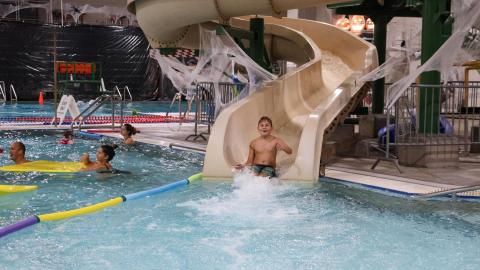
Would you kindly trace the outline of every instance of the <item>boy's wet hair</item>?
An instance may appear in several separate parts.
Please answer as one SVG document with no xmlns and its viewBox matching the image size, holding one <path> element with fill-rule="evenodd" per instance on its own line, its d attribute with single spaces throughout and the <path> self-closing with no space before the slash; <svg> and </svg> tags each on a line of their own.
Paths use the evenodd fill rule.
<svg viewBox="0 0 480 270">
<path fill-rule="evenodd" d="M 119 146 L 113 145 L 102 145 L 101 147 L 104 154 L 108 156 L 108 157 L 107 161 L 110 161 L 114 158 L 115 154 L 115 149 Z"/>
<path fill-rule="evenodd" d="M 265 116 L 262 116 L 259 120 L 257 125 L 261 125 L 259 124 L 264 121 L 268 122 L 273 128 L 273 124 L 272 121 L 269 117 Z"/>
</svg>

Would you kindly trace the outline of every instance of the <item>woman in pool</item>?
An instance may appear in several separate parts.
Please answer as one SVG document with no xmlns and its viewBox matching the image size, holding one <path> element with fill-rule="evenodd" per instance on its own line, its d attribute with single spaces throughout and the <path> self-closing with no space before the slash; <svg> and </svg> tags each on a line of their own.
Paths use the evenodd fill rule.
<svg viewBox="0 0 480 270">
<path fill-rule="evenodd" d="M 132 125 L 127 123 L 128 124 L 124 124 L 121 128 L 121 135 L 123 136 L 124 140 L 124 144 L 129 145 L 131 145 L 135 143 L 135 142 L 132 136 L 136 134 L 137 132 L 137 131 Z"/>
<path fill-rule="evenodd" d="M 80 162 L 84 164 L 86 166 L 81 170 L 85 171 L 100 170 L 111 170 L 113 169 L 110 163 L 109 163 L 113 158 L 115 155 L 115 150 L 114 150 L 117 146 L 106 145 L 102 145 L 97 149 L 96 156 L 97 161 L 96 162 L 92 162 L 89 157 L 88 153 L 86 153 L 81 157 Z"/>
</svg>

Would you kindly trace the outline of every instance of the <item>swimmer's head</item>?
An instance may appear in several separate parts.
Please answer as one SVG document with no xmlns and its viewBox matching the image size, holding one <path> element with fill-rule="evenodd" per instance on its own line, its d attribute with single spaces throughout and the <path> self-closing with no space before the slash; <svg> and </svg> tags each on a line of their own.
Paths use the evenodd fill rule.
<svg viewBox="0 0 480 270">
<path fill-rule="evenodd" d="M 122 126 L 121 131 L 122 135 L 126 135 L 130 137 L 131 136 L 136 134 L 137 132 L 137 131 L 132 125 L 127 123 Z"/>
<path fill-rule="evenodd" d="M 112 160 L 114 158 L 115 154 L 115 150 L 117 147 L 115 144 L 114 146 L 108 145 L 103 145 L 97 150 L 96 157 L 98 161 L 101 161 L 105 160 L 108 162 Z"/>
<path fill-rule="evenodd" d="M 24 144 L 22 142 L 18 141 L 13 143 L 12 143 L 10 147 L 10 159 L 16 162 L 17 160 L 21 160 L 24 159 L 26 149 Z"/>
<path fill-rule="evenodd" d="M 73 139 L 73 132 L 70 130 L 66 130 L 63 134 L 64 138 L 71 139 Z"/>
</svg>

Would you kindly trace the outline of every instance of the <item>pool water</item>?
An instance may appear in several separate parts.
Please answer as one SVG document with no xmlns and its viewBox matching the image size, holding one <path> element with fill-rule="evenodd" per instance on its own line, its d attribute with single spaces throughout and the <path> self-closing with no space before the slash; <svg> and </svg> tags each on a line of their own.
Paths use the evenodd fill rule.
<svg viewBox="0 0 480 270">
<path fill-rule="evenodd" d="M 44 222 L 0 239 L 0 269 L 263 269 L 477 269 L 480 262 L 478 243 L 480 232 L 480 207 L 477 203 L 440 201 L 432 202 L 395 197 L 333 183 L 326 183 L 311 185 L 274 182 L 247 175 L 237 175 L 234 181 L 212 182 L 202 181 L 155 196 L 124 203 L 94 214 L 53 222 Z M 184 178 L 200 171 L 203 159 L 202 155 L 143 145 L 119 148 L 112 165 L 117 168 L 131 171 L 132 175 L 101 175 L 94 173 L 59 174 L 18 173 L 1 173 L 0 184 L 35 184 L 40 186 L 38 191 L 0 197 L 0 226 L 10 224 L 27 216 L 71 209 L 158 186 Z M 77 139 L 74 145 L 56 145 L 59 134 L 5 132 L 1 134 L 3 148 L 19 137 L 27 144 L 27 157 L 32 159 L 77 160 L 83 152 L 93 153 L 101 142 Z M 0 165 L 10 163 L 6 153 L 0 157 Z"/>
<path fill-rule="evenodd" d="M 40 105 L 36 102 L 20 102 L 16 103 L 6 102 L 2 102 L 0 105 L 0 117 L 10 117 L 33 116 L 43 116 L 54 117 L 54 103 L 50 102 L 43 103 L 45 105 Z M 170 102 L 150 101 L 142 101 L 140 102 L 124 102 L 124 115 L 132 115 L 133 111 L 141 113 L 156 112 L 169 112 L 178 113 L 178 101 L 170 108 Z M 99 110 L 95 112 L 95 115 L 111 115 L 111 104 L 104 104 Z M 88 107 L 88 102 L 78 101 L 77 103 L 79 107 L 80 111 Z M 181 104 L 181 108 L 182 112 L 185 112 L 188 103 L 184 100 Z M 116 104 L 116 114 L 119 114 L 120 110 L 120 105 Z M 195 105 L 192 103 L 192 112 L 195 112 Z"/>
</svg>

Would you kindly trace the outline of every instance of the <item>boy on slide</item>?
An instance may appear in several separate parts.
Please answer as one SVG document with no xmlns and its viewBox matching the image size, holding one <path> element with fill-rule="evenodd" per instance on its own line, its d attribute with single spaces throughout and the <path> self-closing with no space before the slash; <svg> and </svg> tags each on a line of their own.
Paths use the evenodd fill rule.
<svg viewBox="0 0 480 270">
<path fill-rule="evenodd" d="M 292 149 L 281 139 L 270 134 L 272 133 L 273 127 L 272 121 L 268 116 L 264 116 L 259 119 L 257 128 L 260 136 L 251 141 L 249 148 L 249 153 L 247 161 L 243 164 L 239 164 L 234 167 L 237 169 L 242 169 L 247 166 L 249 167 L 256 176 L 269 177 L 269 178 L 277 176 L 275 171 L 276 167 L 276 161 L 277 151 L 281 150 L 288 154 L 292 154 Z"/>
<path fill-rule="evenodd" d="M 111 170 L 113 169 L 109 161 L 111 161 L 115 155 L 115 150 L 116 146 L 106 145 L 102 145 L 97 149 L 96 156 L 97 161 L 96 162 L 92 162 L 89 157 L 89 153 L 86 153 L 81 157 L 80 162 L 84 164 L 85 166 L 86 167 L 82 169 L 82 171 L 105 170 Z"/>
</svg>

